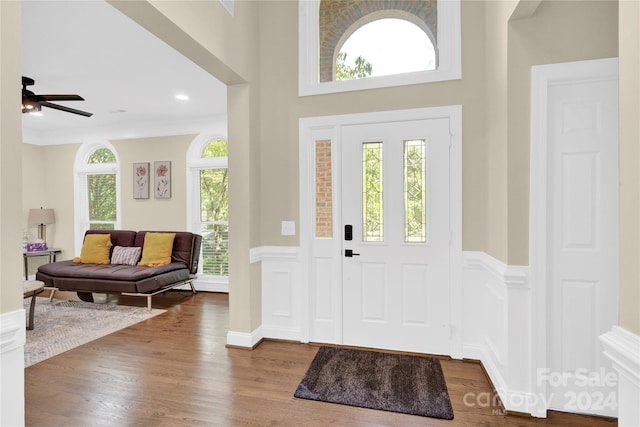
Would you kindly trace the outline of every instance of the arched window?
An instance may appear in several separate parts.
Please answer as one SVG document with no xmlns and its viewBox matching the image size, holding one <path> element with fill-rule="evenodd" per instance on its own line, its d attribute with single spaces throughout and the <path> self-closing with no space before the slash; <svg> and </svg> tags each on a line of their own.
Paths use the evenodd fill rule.
<svg viewBox="0 0 640 427">
<path fill-rule="evenodd" d="M 121 227 L 120 178 L 120 168 L 117 153 L 112 145 L 106 142 L 94 144 L 84 144 L 78 151 L 76 157 L 74 171 L 75 178 L 74 182 L 75 202 L 75 233 L 76 253 L 81 247 L 84 234 L 87 229 L 113 230 Z"/>
<path fill-rule="evenodd" d="M 435 70 L 437 64 L 436 49 L 428 28 L 426 30 L 406 19 L 392 18 L 384 18 L 365 23 L 347 36 L 346 41 L 336 50 L 333 80 L 346 80 L 350 79 L 383 76 L 431 70 Z"/>
<path fill-rule="evenodd" d="M 321 0 L 307 0 L 299 3 L 299 92 L 301 96 L 460 79 L 461 75 L 461 53 L 460 0 L 381 0 L 375 1 L 359 0 L 343 1 Z M 349 52 L 357 38 L 360 46 L 370 46 L 374 47 L 368 54 L 358 54 L 357 50 Z M 398 54 L 400 59 L 389 56 L 381 60 L 373 57 L 384 52 Z M 388 65 L 400 65 L 399 69 L 391 69 Z M 417 66 L 411 62 L 416 59 L 421 63 Z M 392 47 L 385 50 L 385 45 Z"/>
<path fill-rule="evenodd" d="M 189 177 L 189 190 L 188 211 L 190 231 L 203 235 L 201 259 L 199 264 L 198 281 L 197 285 L 202 289 L 218 291 L 228 291 L 228 265 L 229 245 L 228 222 L 228 154 L 226 138 L 220 136 L 202 135 L 193 141 L 187 155 Z"/>
</svg>

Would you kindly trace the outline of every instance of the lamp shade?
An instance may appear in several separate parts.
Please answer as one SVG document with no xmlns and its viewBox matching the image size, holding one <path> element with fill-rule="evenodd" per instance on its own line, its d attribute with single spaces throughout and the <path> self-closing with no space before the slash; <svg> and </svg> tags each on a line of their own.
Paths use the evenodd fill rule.
<svg viewBox="0 0 640 427">
<path fill-rule="evenodd" d="M 55 215 L 53 209 L 46 209 L 41 208 L 37 209 L 29 209 L 28 221 L 29 225 L 51 224 L 55 223 Z"/>
</svg>

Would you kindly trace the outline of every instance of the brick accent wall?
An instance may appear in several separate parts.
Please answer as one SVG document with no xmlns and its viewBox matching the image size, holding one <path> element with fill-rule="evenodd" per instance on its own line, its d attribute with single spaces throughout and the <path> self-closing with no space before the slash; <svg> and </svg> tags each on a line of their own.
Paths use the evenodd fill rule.
<svg viewBox="0 0 640 427">
<path fill-rule="evenodd" d="M 332 220 L 332 165 L 331 140 L 316 141 L 315 153 L 316 173 L 316 238 L 331 238 L 333 225 Z"/>
<path fill-rule="evenodd" d="M 319 16 L 320 82 L 333 81 L 335 59 L 339 50 L 347 39 L 359 28 L 368 23 L 383 18 L 396 18 L 405 19 L 417 25 L 425 31 L 430 38 L 434 47 L 437 47 L 437 0 L 321 0 L 320 5 Z"/>
</svg>

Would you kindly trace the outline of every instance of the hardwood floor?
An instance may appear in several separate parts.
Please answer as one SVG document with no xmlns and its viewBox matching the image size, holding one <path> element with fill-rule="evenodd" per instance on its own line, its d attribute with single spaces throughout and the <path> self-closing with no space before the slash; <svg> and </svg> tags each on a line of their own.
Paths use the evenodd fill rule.
<svg viewBox="0 0 640 427">
<path fill-rule="evenodd" d="M 200 293 L 174 291 L 154 298 L 154 308 L 167 308 L 165 313 L 112 334 L 25 369 L 26 426 L 326 426 L 553 426 L 616 426 L 615 420 L 552 412 L 546 420 L 501 414 L 499 408 L 472 403 L 485 403 L 491 392 L 490 386 L 479 364 L 452 360 L 441 361 L 455 415 L 454 421 L 441 420 L 297 399 L 292 396 L 317 351 L 317 346 L 292 343 L 265 341 L 253 351 L 225 347 L 228 324 L 228 297 L 224 294 Z M 120 304 L 144 306 L 144 299 L 120 298 Z M 477 400 L 468 396 L 484 396 Z"/>
</svg>

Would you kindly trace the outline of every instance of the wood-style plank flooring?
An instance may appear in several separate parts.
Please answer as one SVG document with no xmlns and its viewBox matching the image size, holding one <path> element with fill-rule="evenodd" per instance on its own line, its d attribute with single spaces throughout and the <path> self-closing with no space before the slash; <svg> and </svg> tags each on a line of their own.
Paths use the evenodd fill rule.
<svg viewBox="0 0 640 427">
<path fill-rule="evenodd" d="M 455 415 L 453 422 L 293 398 L 293 394 L 319 347 L 294 343 L 266 341 L 252 351 L 225 347 L 228 324 L 228 297 L 224 294 L 173 291 L 154 298 L 154 307 L 168 309 L 165 313 L 112 334 L 25 369 L 26 426 L 327 426 L 616 426 L 615 420 L 552 412 L 546 420 L 502 414 L 498 407 L 464 404 L 478 402 L 469 396 L 490 396 L 491 388 L 479 364 L 452 360 L 441 361 Z M 120 304 L 145 306 L 144 299 L 120 298 Z"/>
</svg>

